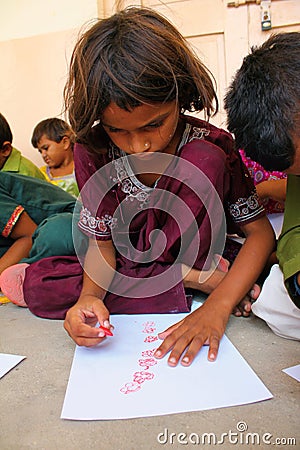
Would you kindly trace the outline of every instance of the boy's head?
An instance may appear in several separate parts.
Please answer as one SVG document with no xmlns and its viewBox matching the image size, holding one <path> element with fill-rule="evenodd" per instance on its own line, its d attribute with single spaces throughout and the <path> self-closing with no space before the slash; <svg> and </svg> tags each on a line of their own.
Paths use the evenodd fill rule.
<svg viewBox="0 0 300 450">
<path fill-rule="evenodd" d="M 274 34 L 264 43 L 258 47 L 253 47 L 250 54 L 244 58 L 243 64 L 236 74 L 225 97 L 225 107 L 228 117 L 228 128 L 235 136 L 237 147 L 245 149 L 246 155 L 258 162 L 268 170 L 277 170 L 300 174 L 300 33 L 296 32 Z"/>
<path fill-rule="evenodd" d="M 75 142 L 75 136 L 71 128 L 68 123 L 61 119 L 57 118 L 50 118 L 42 121 L 37 124 L 34 129 L 32 135 L 31 142 L 34 148 L 38 148 L 40 140 L 44 135 L 48 139 L 57 143 L 60 143 L 64 137 L 68 137 L 70 141 L 72 148 Z"/>
<path fill-rule="evenodd" d="M 61 119 L 57 118 L 50 118 L 44 120 L 37 124 L 33 131 L 31 142 L 33 146 L 38 149 L 47 166 L 51 168 L 58 168 L 73 160 L 73 148 L 75 141 L 75 135 L 68 123 Z"/>
<path fill-rule="evenodd" d="M 1 170 L 5 163 L 7 159 L 10 155 L 12 150 L 12 140 L 13 138 L 11 130 L 9 125 L 7 121 L 4 116 L 0 113 L 0 170 Z"/>
</svg>

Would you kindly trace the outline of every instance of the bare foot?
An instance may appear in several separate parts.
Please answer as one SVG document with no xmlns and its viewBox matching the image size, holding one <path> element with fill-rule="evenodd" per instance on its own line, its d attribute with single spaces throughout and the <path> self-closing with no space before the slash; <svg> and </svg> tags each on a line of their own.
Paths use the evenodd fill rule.
<svg viewBox="0 0 300 450">
<path fill-rule="evenodd" d="M 229 262 L 229 261 L 224 258 L 220 255 L 219 254 L 215 254 L 214 257 L 214 262 L 216 265 L 216 269 L 221 271 L 222 272 L 228 272 L 230 263 Z"/>
<path fill-rule="evenodd" d="M 250 315 L 251 311 L 251 306 L 253 302 L 257 299 L 259 295 L 261 290 L 259 285 L 258 284 L 254 284 L 251 290 L 237 306 L 233 309 L 232 314 L 236 316 L 237 317 L 247 317 Z"/>
</svg>

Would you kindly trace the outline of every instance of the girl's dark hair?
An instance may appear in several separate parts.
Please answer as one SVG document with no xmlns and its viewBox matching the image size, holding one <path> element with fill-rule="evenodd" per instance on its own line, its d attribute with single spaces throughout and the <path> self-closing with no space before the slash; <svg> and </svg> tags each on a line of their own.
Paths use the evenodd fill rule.
<svg viewBox="0 0 300 450">
<path fill-rule="evenodd" d="M 268 170 L 285 170 L 293 164 L 295 153 L 294 137 L 300 137 L 300 33 L 296 32 L 272 34 L 268 40 L 258 47 L 253 47 L 250 54 L 244 58 L 243 64 L 236 74 L 225 97 L 225 107 L 228 118 L 228 128 L 235 136 L 237 146 L 244 149 L 247 155 L 258 162 Z"/>
<path fill-rule="evenodd" d="M 12 133 L 11 129 L 5 117 L 0 113 L 0 149 L 2 149 L 4 142 L 8 141 L 8 142 L 12 143 L 13 136 Z"/>
<path fill-rule="evenodd" d="M 144 103 L 160 103 L 176 100 L 181 111 L 204 111 L 208 118 L 218 111 L 218 102 L 211 73 L 199 59 L 182 36 L 167 19 L 149 8 L 129 7 L 106 19 L 98 21 L 82 35 L 75 47 L 71 60 L 69 78 L 64 90 L 65 106 L 72 126 L 79 141 L 89 143 L 89 133 L 94 123 L 100 119 L 103 112 L 112 101 L 127 111 Z"/>
<path fill-rule="evenodd" d="M 50 118 L 42 121 L 37 124 L 34 129 L 32 135 L 31 142 L 34 148 L 38 148 L 38 144 L 43 135 L 44 135 L 50 140 L 54 141 L 58 143 L 66 136 L 70 138 L 71 143 L 72 147 L 75 142 L 75 135 L 72 129 L 68 123 L 61 119 L 57 118 Z"/>
</svg>

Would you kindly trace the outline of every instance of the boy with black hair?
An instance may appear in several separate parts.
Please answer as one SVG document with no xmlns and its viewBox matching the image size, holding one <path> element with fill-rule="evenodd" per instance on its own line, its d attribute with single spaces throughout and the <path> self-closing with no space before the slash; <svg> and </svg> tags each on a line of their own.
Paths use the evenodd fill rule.
<svg viewBox="0 0 300 450">
<path fill-rule="evenodd" d="M 12 144 L 13 137 L 11 129 L 5 117 L 0 113 L 0 170 L 6 172 L 11 172 L 29 176 L 40 179 L 45 180 L 45 178 L 43 174 L 35 164 L 28 159 L 23 156 L 20 151 L 13 147 Z"/>
<path fill-rule="evenodd" d="M 278 263 L 273 266 L 258 299 L 252 306 L 252 311 L 267 322 L 271 329 L 280 336 L 300 340 L 300 181 L 300 32 L 274 34 L 259 47 L 254 47 L 249 55 L 245 57 L 241 68 L 237 71 L 225 98 L 225 106 L 228 116 L 228 128 L 235 136 L 238 148 L 243 148 L 248 156 L 262 165 L 265 169 L 284 171 L 288 174 L 288 179 L 283 228 L 278 241 L 277 253 Z"/>
</svg>

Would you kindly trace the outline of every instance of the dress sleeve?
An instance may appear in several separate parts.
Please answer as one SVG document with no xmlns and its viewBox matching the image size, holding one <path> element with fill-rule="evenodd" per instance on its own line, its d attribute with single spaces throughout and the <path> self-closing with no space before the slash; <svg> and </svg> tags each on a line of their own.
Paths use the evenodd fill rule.
<svg viewBox="0 0 300 450">
<path fill-rule="evenodd" d="M 111 240 L 111 229 L 117 224 L 113 216 L 117 206 L 115 193 L 111 179 L 109 175 L 110 169 L 110 161 L 107 153 L 101 154 L 96 154 L 92 153 L 84 146 L 80 144 L 75 144 L 74 151 L 75 174 L 80 193 L 79 198 L 81 211 L 79 215 L 78 224 L 79 229 L 90 238 L 94 238 L 98 240 Z"/>
<path fill-rule="evenodd" d="M 234 225 L 241 226 L 256 220 L 266 215 L 265 210 L 259 198 L 252 178 L 247 168 L 242 161 L 240 154 L 233 147 L 233 143 L 231 144 L 231 148 L 227 148 L 230 143 L 226 143 L 227 151 L 227 160 L 226 164 L 227 168 L 227 175 L 228 191 L 225 203 L 224 205 L 227 209 L 226 213 L 229 227 L 229 232 L 231 232 L 230 227 L 234 228 Z"/>
<path fill-rule="evenodd" d="M 1 206 L 0 223 L 0 228 L 2 237 L 8 238 L 24 210 L 24 207 L 14 200 L 14 199 L 6 190 L 3 186 L 0 186 L 0 202 Z"/>
</svg>

